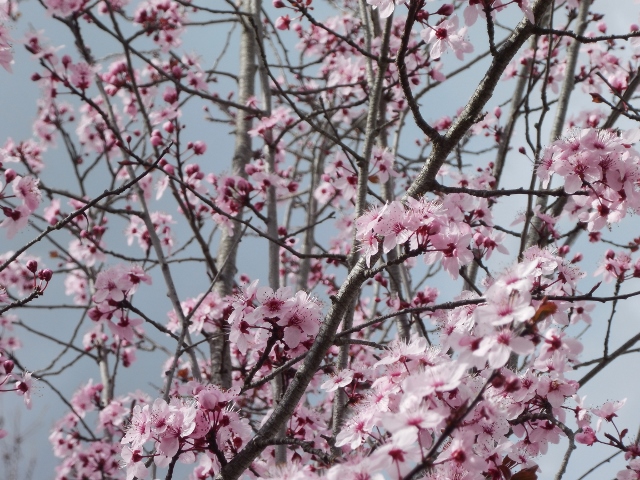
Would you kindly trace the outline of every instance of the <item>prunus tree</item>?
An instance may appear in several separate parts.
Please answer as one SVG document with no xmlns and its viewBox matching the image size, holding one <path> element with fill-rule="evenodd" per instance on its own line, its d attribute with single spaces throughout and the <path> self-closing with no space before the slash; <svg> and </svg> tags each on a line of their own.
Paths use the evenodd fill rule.
<svg viewBox="0 0 640 480">
<path fill-rule="evenodd" d="M 640 132 L 634 94 L 640 81 L 638 8 L 625 26 L 606 24 L 611 3 L 582 0 L 314 0 L 216 0 L 39 0 L 28 7 L 45 9 L 56 35 L 48 40 L 12 0 L 1 1 L 0 63 L 10 74 L 17 49 L 26 48 L 33 60 L 30 79 L 39 87 L 32 138 L 7 139 L 0 151 L 2 234 L 8 238 L 0 253 L 0 391 L 20 394 L 30 408 L 32 389 L 40 385 L 40 401 L 62 404 L 67 412 L 47 433 L 58 463 L 54 476 L 59 479 L 163 478 L 396 479 L 504 479 L 564 478 L 575 450 L 602 447 L 611 457 L 620 454 L 618 480 L 640 479 L 640 446 L 618 414 L 625 398 L 591 405 L 582 395 L 585 385 L 606 381 L 613 364 L 638 351 L 640 329 L 625 317 L 639 292 L 640 261 L 633 215 L 640 207 Z M 50 343 L 46 363 L 35 359 L 34 338 Z M 563 448 L 553 469 L 539 467 L 543 454 Z M 77 376 L 75 392 L 60 388 L 56 381 L 69 373 Z M 616 379 L 622 389 L 633 374 Z"/>
</svg>

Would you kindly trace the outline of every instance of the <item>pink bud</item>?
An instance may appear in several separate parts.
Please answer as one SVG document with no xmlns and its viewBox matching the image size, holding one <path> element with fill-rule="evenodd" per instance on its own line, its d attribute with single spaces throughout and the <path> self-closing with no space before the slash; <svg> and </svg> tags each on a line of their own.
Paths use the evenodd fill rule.
<svg viewBox="0 0 640 480">
<path fill-rule="evenodd" d="M 440 9 L 435 13 L 444 16 L 448 16 L 452 14 L 454 10 L 454 6 L 451 4 L 445 4 L 440 7 Z"/>
<path fill-rule="evenodd" d="M 42 269 L 38 274 L 38 278 L 43 281 L 48 282 L 51 280 L 53 274 L 52 270 L 48 269 Z"/>
<path fill-rule="evenodd" d="M 64 55 L 61 60 L 62 64 L 63 64 L 65 69 L 72 63 L 72 60 L 70 56 L 68 55 Z"/>
<path fill-rule="evenodd" d="M 3 363 L 3 365 L 4 369 L 7 374 L 11 373 L 14 367 L 14 362 L 11 360 L 5 360 Z"/>
<path fill-rule="evenodd" d="M 13 181 L 16 177 L 17 176 L 16 172 L 12 169 L 7 169 L 5 172 L 5 179 L 7 183 L 9 183 Z"/>
<path fill-rule="evenodd" d="M 173 133 L 174 129 L 174 124 L 170 121 L 168 121 L 163 124 L 163 129 L 168 133 Z"/>
<path fill-rule="evenodd" d="M 188 175 L 186 176 L 191 176 L 200 171 L 200 168 L 198 164 L 191 164 L 185 167 L 185 173 Z"/>
<path fill-rule="evenodd" d="M 207 148 L 206 144 L 204 142 L 200 141 L 196 141 L 193 145 L 193 150 L 196 155 L 200 155 L 204 154 Z"/>
<path fill-rule="evenodd" d="M 160 146 L 163 144 L 163 140 L 161 136 L 159 135 L 152 135 L 150 139 L 151 144 L 156 147 Z"/>
<path fill-rule="evenodd" d="M 33 260 L 29 260 L 26 265 L 27 270 L 28 270 L 33 273 L 35 273 L 37 270 L 38 266 L 37 261 Z"/>
<path fill-rule="evenodd" d="M 174 103 L 178 100 L 178 96 L 177 92 L 174 88 L 170 87 L 165 90 L 165 91 L 163 95 L 163 99 L 168 103 Z"/>
<path fill-rule="evenodd" d="M 284 8 L 285 6 L 285 4 L 281 1 L 283 0 L 273 0 L 273 2 L 272 3 L 274 8 Z"/>
<path fill-rule="evenodd" d="M 615 252 L 611 249 L 607 249 L 607 250 L 605 253 L 605 258 L 607 259 L 611 259 L 615 258 Z"/>
<path fill-rule="evenodd" d="M 239 192 L 246 193 L 251 192 L 253 189 L 252 185 L 246 180 L 242 178 L 239 178 L 237 182 L 237 186 L 236 187 Z"/>
</svg>

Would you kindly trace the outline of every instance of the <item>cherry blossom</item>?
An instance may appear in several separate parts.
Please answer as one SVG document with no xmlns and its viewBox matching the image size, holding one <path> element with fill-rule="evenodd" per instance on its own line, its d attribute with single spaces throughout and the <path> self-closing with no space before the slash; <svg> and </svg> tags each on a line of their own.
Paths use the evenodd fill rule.
<svg viewBox="0 0 640 480">
<path fill-rule="evenodd" d="M 177 478 L 403 479 L 571 477 L 573 466 L 553 472 L 552 460 L 572 436 L 579 455 L 591 446 L 620 452 L 617 478 L 640 478 L 638 439 L 629 437 L 623 382 L 596 403 L 582 391 L 629 359 L 633 345 L 618 318 L 633 310 L 640 273 L 640 237 L 624 227 L 640 208 L 637 100 L 631 93 L 639 59 L 638 25 L 621 25 L 613 11 L 595 12 L 588 1 L 569 0 L 549 10 L 550 0 L 423 1 L 377 0 L 324 2 L 321 8 L 312 1 L 241 2 L 229 8 L 172 0 L 125 1 L 46 0 L 39 6 L 61 30 L 51 40 L 29 27 L 31 10 L 18 15 L 17 2 L 0 1 L 0 63 L 7 70 L 23 46 L 31 55 L 7 81 L 31 82 L 40 97 L 31 104 L 33 123 L 25 138 L 6 139 L 0 149 L 0 197 L 8 243 L 0 258 L 0 395 L 20 395 L 30 408 L 36 376 L 60 391 L 64 410 L 48 436 L 57 463 L 54 478 Z M 61 349 L 60 355 L 42 363 L 33 354 L 32 332 Z M 76 381 L 71 390 L 55 376 L 66 370 Z M 204 49 L 200 38 L 217 39 L 215 51 Z M 10 39 L 12 31 L 27 31 L 21 45 Z M 121 389 L 133 378 L 145 392 Z"/>
<path fill-rule="evenodd" d="M 474 51 L 472 44 L 465 40 L 466 30 L 466 26 L 459 30 L 459 21 L 457 16 L 453 15 L 450 19 L 445 19 L 430 29 L 422 30 L 421 35 L 426 42 L 432 44 L 430 53 L 433 58 L 438 59 L 449 49 L 452 49 L 458 59 L 463 60 L 465 53 L 470 53 Z"/>
</svg>

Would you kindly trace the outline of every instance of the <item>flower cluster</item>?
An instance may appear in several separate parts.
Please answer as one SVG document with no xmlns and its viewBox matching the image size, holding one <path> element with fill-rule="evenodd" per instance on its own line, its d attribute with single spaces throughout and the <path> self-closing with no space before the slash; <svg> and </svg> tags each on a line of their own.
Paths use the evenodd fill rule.
<svg viewBox="0 0 640 480">
<path fill-rule="evenodd" d="M 516 265 L 500 275 L 485 293 L 486 303 L 476 307 L 472 304 L 451 310 L 434 313 L 433 317 L 440 325 L 440 347 L 428 347 L 425 338 L 414 336 L 409 342 L 395 341 L 373 366 L 378 371 L 363 398 L 359 397 L 354 386 L 364 377 L 352 368 L 340 371 L 321 386 L 330 393 L 341 386 L 356 405 L 353 414 L 336 438 L 336 443 L 348 460 L 330 469 L 327 478 L 357 478 L 357 473 L 365 471 L 373 478 L 404 478 L 425 456 L 452 418 L 464 418 L 434 462 L 427 478 L 501 478 L 509 471 L 536 469 L 535 457 L 546 451 L 548 444 L 558 443 L 564 434 L 561 426 L 566 420 L 565 404 L 575 395 L 579 384 L 565 377 L 583 347 L 578 341 L 567 336 L 559 327 L 568 323 L 567 306 L 560 302 L 534 301 L 530 292 L 541 290 L 558 293 L 564 291 L 552 277 L 563 260 L 539 249 L 527 252 L 525 262 Z M 504 367 L 513 355 L 522 355 L 525 361 L 520 374 Z M 449 349 L 456 353 L 452 356 L 445 353 Z M 511 463 L 505 464 L 506 457 L 513 459 Z M 517 441 L 509 439 L 512 431 Z"/>
<path fill-rule="evenodd" d="M 231 326 L 230 339 L 242 353 L 246 353 L 248 348 L 263 348 L 269 340 L 283 342 L 286 347 L 294 352 L 301 347 L 308 348 L 319 329 L 321 317 L 321 308 L 317 300 L 302 291 L 294 293 L 290 287 L 283 287 L 274 292 L 270 287 L 258 287 L 257 280 L 243 289 L 242 293 L 232 303 L 233 311 L 229 317 L 229 322 Z"/>
<path fill-rule="evenodd" d="M 630 146 L 640 140 L 640 129 L 629 130 L 620 135 L 608 130 L 589 128 L 573 132 L 568 137 L 555 141 L 546 149 L 538 170 L 538 175 L 545 185 L 549 184 L 552 175 L 556 174 L 563 178 L 565 192 L 569 194 L 584 193 L 588 195 L 572 196 L 567 209 L 572 217 L 586 224 L 589 232 L 598 231 L 607 225 L 621 221 L 629 210 L 637 210 L 640 206 L 640 192 L 637 185 L 640 174 L 640 154 Z"/>
<path fill-rule="evenodd" d="M 217 292 L 209 292 L 203 299 L 201 295 L 195 298 L 190 298 L 181 303 L 182 310 L 184 314 L 189 320 L 189 332 L 193 334 L 198 334 L 203 332 L 212 334 L 225 326 L 229 314 L 230 306 L 227 298 L 221 299 Z M 178 332 L 182 326 L 176 312 L 172 310 L 168 315 L 170 320 L 167 328 L 174 333 Z"/>
<path fill-rule="evenodd" d="M 145 33 L 152 37 L 153 41 L 161 48 L 163 52 L 167 52 L 171 49 L 180 46 L 181 42 L 180 37 L 184 29 L 183 25 L 186 20 L 186 16 L 184 8 L 177 2 L 170 0 L 151 0 L 142 3 L 135 12 L 134 17 L 135 22 L 143 27 Z"/>
<path fill-rule="evenodd" d="M 355 197 L 357 184 L 358 180 L 356 172 L 343 153 L 337 152 L 332 162 L 325 168 L 325 172 L 322 176 L 322 182 L 316 189 L 314 193 L 315 198 L 322 204 L 328 203 L 335 198 L 348 202 L 352 201 Z M 394 160 L 393 155 L 387 150 L 376 146 L 373 149 L 370 162 L 368 179 L 371 184 L 385 184 L 392 177 L 398 177 L 399 175 L 393 168 Z"/>
<path fill-rule="evenodd" d="M 441 203 L 424 200 L 409 199 L 407 208 L 401 201 L 393 201 L 381 207 L 372 209 L 356 220 L 357 232 L 356 237 L 361 244 L 361 249 L 369 266 L 372 256 L 377 255 L 382 247 L 382 253 L 387 253 L 398 245 L 406 244 L 411 251 L 425 254 L 424 258 L 428 265 L 440 260 L 447 271 L 453 278 L 457 278 L 460 267 L 472 261 L 473 255 L 469 248 L 472 237 L 471 229 L 465 222 L 451 222 Z"/>
<path fill-rule="evenodd" d="M 131 266 L 119 265 L 103 271 L 98 274 L 95 283 L 95 292 L 92 299 L 96 305 L 89 310 L 89 316 L 93 321 L 106 324 L 114 336 L 129 343 L 133 343 L 135 332 L 134 328 L 143 323 L 142 319 L 130 319 L 128 313 L 127 302 L 135 292 L 141 282 L 151 284 L 151 279 L 139 266 Z"/>
<path fill-rule="evenodd" d="M 200 458 L 199 468 L 208 467 L 205 478 L 211 473 L 219 471 L 221 461 L 225 463 L 243 447 L 250 438 L 251 432 L 248 422 L 240 417 L 237 412 L 230 407 L 236 391 L 224 391 L 214 386 L 205 386 L 193 382 L 187 387 L 190 399 L 173 397 L 169 403 L 159 397 L 152 404 L 136 405 L 133 410 L 130 423 L 122 440 L 122 455 L 127 471 L 127 480 L 135 477 L 146 478 L 148 472 L 144 461 L 151 456 L 157 466 L 167 466 L 174 456 L 178 455 L 178 461 L 189 464 L 195 462 L 197 453 L 212 452 Z M 144 446 L 149 442 L 153 443 L 153 454 L 145 453 Z"/>
<path fill-rule="evenodd" d="M 20 376 L 14 372 L 15 364 L 9 357 L 5 355 L 5 350 L 0 349 L 0 393 L 14 391 L 18 395 L 23 397 L 25 405 L 29 410 L 31 407 L 31 394 L 33 390 L 35 380 L 30 372 L 25 372 Z M 3 330 L 8 326 L 10 327 L 10 319 L 5 317 L 0 317 L 0 324 L 2 324 Z M 14 350 L 21 346 L 18 344 L 5 344 L 8 342 L 2 341 L 0 345 Z M 6 432 L 0 428 L 0 439 L 6 435 Z"/>
</svg>

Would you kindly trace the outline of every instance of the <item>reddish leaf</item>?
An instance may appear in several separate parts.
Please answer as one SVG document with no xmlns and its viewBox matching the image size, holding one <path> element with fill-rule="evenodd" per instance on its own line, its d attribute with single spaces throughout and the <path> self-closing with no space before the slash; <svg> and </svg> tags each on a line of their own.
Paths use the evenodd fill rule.
<svg viewBox="0 0 640 480">
<path fill-rule="evenodd" d="M 526 469 L 523 469 L 516 473 L 511 477 L 511 480 L 537 480 L 538 478 L 536 473 L 538 466 L 534 466 Z"/>
</svg>

